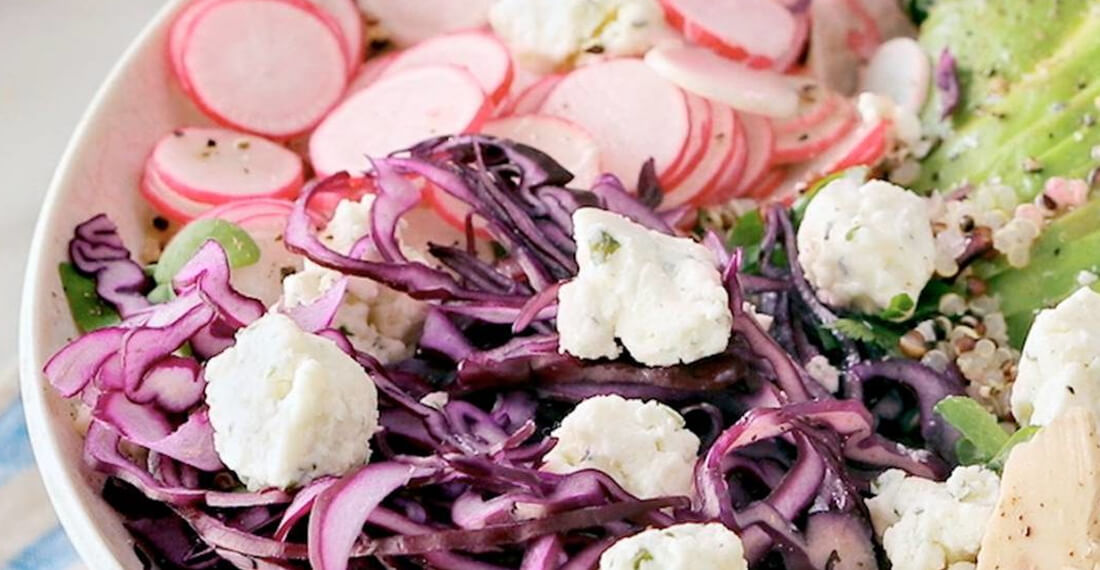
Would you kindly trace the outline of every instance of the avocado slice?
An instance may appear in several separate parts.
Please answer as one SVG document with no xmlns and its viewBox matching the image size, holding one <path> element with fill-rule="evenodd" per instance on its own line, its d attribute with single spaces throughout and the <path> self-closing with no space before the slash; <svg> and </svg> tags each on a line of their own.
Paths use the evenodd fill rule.
<svg viewBox="0 0 1100 570">
<path fill-rule="evenodd" d="M 1100 199 L 1093 199 L 1089 203 L 1050 223 L 1033 245 L 1030 263 L 1024 268 L 1011 268 L 1002 258 L 992 262 L 980 262 L 974 266 L 975 274 L 987 281 L 990 293 L 998 297 L 1008 325 L 1010 339 L 1017 348 L 1022 345 L 1035 314 L 1042 309 L 1052 307 L 1079 288 L 1078 276 L 1083 270 L 1100 274 Z M 1100 292 L 1100 282 L 1091 285 Z"/>
<path fill-rule="evenodd" d="M 1036 158 L 1070 139 L 1087 153 L 1091 141 L 1071 139 L 1078 128 L 1100 115 L 1094 100 L 1100 93 L 1100 12 L 1093 10 L 1088 0 L 1035 0 L 1019 3 L 960 0 L 938 1 L 922 28 L 921 42 L 935 58 L 947 46 L 957 58 L 962 98 L 961 108 L 948 120 L 949 126 L 940 146 L 925 159 L 922 178 L 915 185 L 918 190 L 946 189 L 967 181 L 978 182 L 994 176 L 1027 182 L 1019 191 L 1030 198 L 1039 189 L 1023 167 L 1023 159 Z M 927 107 L 924 119 L 929 132 L 942 132 L 946 128 L 939 120 L 938 93 Z"/>
</svg>

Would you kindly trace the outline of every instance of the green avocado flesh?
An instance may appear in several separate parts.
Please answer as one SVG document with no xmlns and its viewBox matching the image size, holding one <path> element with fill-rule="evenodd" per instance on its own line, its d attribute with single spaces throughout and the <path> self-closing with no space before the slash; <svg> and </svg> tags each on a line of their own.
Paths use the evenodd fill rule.
<svg viewBox="0 0 1100 570">
<path fill-rule="evenodd" d="M 977 184 L 995 179 L 1016 189 L 1022 199 L 1029 200 L 1041 192 L 1044 181 L 1051 176 L 1086 178 L 1100 164 L 1092 150 L 1100 144 L 1100 4 L 1095 0 L 938 0 L 922 25 L 920 41 L 934 59 L 946 48 L 956 57 L 961 96 L 960 104 L 951 117 L 941 121 L 939 94 L 934 92 L 923 118 L 926 132 L 938 133 L 943 140 L 923 162 L 922 176 L 913 186 L 919 191 L 950 190 L 967 183 Z M 1013 343 L 1020 347 L 1037 311 L 1053 306 L 1080 287 L 1079 276 L 1084 271 L 1100 274 L 1100 197 L 1050 224 L 1033 247 L 1030 264 L 1021 269 L 1009 267 L 1004 259 L 976 264 L 974 269 L 1000 301 Z"/>
<path fill-rule="evenodd" d="M 967 182 L 977 183 L 996 178 L 1016 188 L 1025 199 L 1040 192 L 1042 183 L 1048 176 L 1085 177 L 1096 165 L 1091 149 L 1100 143 L 1100 11 L 1093 0 L 940 0 L 922 26 L 921 43 L 936 58 L 946 47 L 956 58 L 962 97 L 959 107 L 946 125 L 940 121 L 938 93 L 934 95 L 924 115 L 927 131 L 943 133 L 942 142 L 925 160 L 922 177 L 915 185 L 918 190 L 950 189 Z"/>
</svg>

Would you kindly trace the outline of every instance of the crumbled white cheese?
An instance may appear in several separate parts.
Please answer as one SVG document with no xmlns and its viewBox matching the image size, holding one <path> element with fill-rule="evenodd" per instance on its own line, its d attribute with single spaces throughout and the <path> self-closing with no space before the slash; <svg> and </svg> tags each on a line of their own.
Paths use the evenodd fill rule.
<svg viewBox="0 0 1100 570">
<path fill-rule="evenodd" d="M 597 53 L 608 56 L 623 56 L 640 55 L 668 35 L 663 12 L 657 0 L 499 0 L 490 10 L 489 19 L 494 31 L 510 48 L 523 65 L 539 71 L 552 71 L 572 62 L 584 53 Z"/>
<path fill-rule="evenodd" d="M 1052 309 L 1043 310 L 1037 315 L 1025 341 L 1011 398 L 1013 415 L 1021 425 L 1047 425 L 1065 410 L 1078 405 L 1100 414 L 1100 318 L 1100 294 L 1084 286 Z"/>
<path fill-rule="evenodd" d="M 373 356 L 383 363 L 398 361 L 411 355 L 418 339 L 426 312 L 424 304 L 367 278 L 349 278 L 345 297 L 332 326 L 345 332 L 355 347 Z M 341 253 L 348 254 L 360 239 L 370 233 L 370 214 L 374 196 L 369 194 L 358 202 L 346 200 L 339 203 L 321 238 L 327 246 Z M 321 267 L 307 260 L 303 271 L 287 276 L 283 281 L 283 303 L 287 308 L 307 304 L 323 295 L 342 275 L 338 272 Z M 372 248 L 363 256 L 368 259 L 377 258 L 377 254 Z M 418 259 L 417 252 L 404 251 L 410 259 Z"/>
<path fill-rule="evenodd" d="M 830 363 L 828 359 L 822 355 L 816 355 L 806 363 L 805 368 L 810 377 L 827 389 L 831 393 L 835 393 L 839 390 L 840 382 L 840 373 L 838 369 Z"/>
<path fill-rule="evenodd" d="M 821 300 L 830 306 L 853 309 L 870 314 L 885 310 L 898 295 L 907 295 L 914 305 L 935 270 L 936 248 L 926 199 L 892 184 L 876 180 L 864 183 L 853 177 L 841 177 L 822 188 L 809 204 L 797 235 L 800 263 Z"/>
<path fill-rule="evenodd" d="M 211 359 L 205 366 L 206 400 L 214 433 L 214 446 L 220 458 L 251 491 L 270 487 L 285 488 L 303 484 L 324 475 L 340 475 L 368 461 L 371 452 L 370 439 L 379 428 L 377 393 L 373 381 L 361 366 L 328 339 L 302 331 L 290 318 L 278 313 L 269 313 L 237 333 L 236 344 Z"/>
<path fill-rule="evenodd" d="M 755 320 L 760 327 L 765 331 L 769 331 L 774 321 L 774 317 L 765 313 L 758 312 L 757 307 L 752 303 L 748 301 L 744 301 L 742 305 L 743 311 Z"/>
<path fill-rule="evenodd" d="M 964 568 L 956 564 L 972 564 L 976 562 L 983 535 L 998 498 L 999 480 L 994 472 L 979 466 L 957 467 L 944 483 L 907 475 L 899 470 L 888 470 L 872 483 L 873 498 L 866 501 L 874 527 L 895 570 L 939 570 Z"/>
<path fill-rule="evenodd" d="M 693 474 L 700 442 L 697 436 L 686 428 L 684 420 L 675 410 L 659 402 L 623 398 L 617 395 L 591 397 L 577 405 L 551 434 L 558 441 L 545 457 L 543 469 L 549 472 L 566 474 L 585 469 L 596 469 L 609 475 L 627 491 L 641 498 L 668 496 L 690 496 L 693 491 Z"/>
<path fill-rule="evenodd" d="M 731 332 L 732 316 L 716 260 L 708 249 L 690 239 L 670 236 L 648 229 L 617 214 L 594 208 L 581 208 L 573 216 L 579 274 L 560 288 L 557 320 L 561 351 L 586 359 L 615 358 L 622 354 L 617 338 L 634 359 L 649 366 L 666 366 L 690 362 L 725 351 Z"/>
<path fill-rule="evenodd" d="M 720 523 L 686 523 L 674 525 L 663 529 L 649 529 L 635 535 L 618 540 L 602 554 L 599 563 L 599 570 L 746 570 L 748 566 L 741 541 L 737 534 Z"/>
</svg>

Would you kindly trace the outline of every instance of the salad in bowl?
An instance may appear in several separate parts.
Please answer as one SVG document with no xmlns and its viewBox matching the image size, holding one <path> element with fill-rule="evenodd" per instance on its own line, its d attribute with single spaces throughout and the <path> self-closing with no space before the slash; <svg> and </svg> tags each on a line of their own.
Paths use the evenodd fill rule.
<svg viewBox="0 0 1100 570">
<path fill-rule="evenodd" d="M 51 340 L 25 380 L 65 406 L 62 429 L 76 437 L 81 474 L 126 530 L 138 563 L 157 568 L 418 568 L 504 570 L 1093 568 L 1100 563 L 1100 372 L 1096 167 L 1100 162 L 1094 48 L 1100 12 L 1087 0 L 1037 1 L 1014 6 L 956 0 L 495 0 L 469 2 L 366 0 L 188 0 L 175 4 L 154 36 L 157 97 L 133 98 L 133 112 L 156 114 L 163 129 L 136 145 L 103 145 L 103 152 L 127 157 L 117 204 L 87 199 L 44 265 L 63 294 L 47 300 L 78 333 Z"/>
</svg>

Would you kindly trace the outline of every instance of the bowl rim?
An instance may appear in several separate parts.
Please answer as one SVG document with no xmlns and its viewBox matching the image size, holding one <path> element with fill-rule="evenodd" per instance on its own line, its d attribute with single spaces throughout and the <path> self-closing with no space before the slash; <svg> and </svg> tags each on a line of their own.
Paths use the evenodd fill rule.
<svg viewBox="0 0 1100 570">
<path fill-rule="evenodd" d="M 81 497 L 80 487 L 85 482 L 71 476 L 65 464 L 71 461 L 60 445 L 61 429 L 73 429 L 51 419 L 46 398 L 49 387 L 42 373 L 44 362 L 38 356 L 43 353 L 41 329 L 48 324 L 37 322 L 38 308 L 49 301 L 40 283 L 56 277 L 50 261 L 46 259 L 47 241 L 53 232 L 59 212 L 65 207 L 63 190 L 75 175 L 73 165 L 89 141 L 92 126 L 103 112 L 104 103 L 119 86 L 121 76 L 146 49 L 150 49 L 151 39 L 188 0 L 166 0 L 164 4 L 134 37 L 98 88 L 80 118 L 54 171 L 37 218 L 25 269 L 20 307 L 18 340 L 20 393 L 36 466 L 56 515 L 78 555 L 90 567 L 106 570 L 123 570 L 127 567 L 118 557 L 103 532 L 102 523 L 94 518 Z"/>
</svg>

